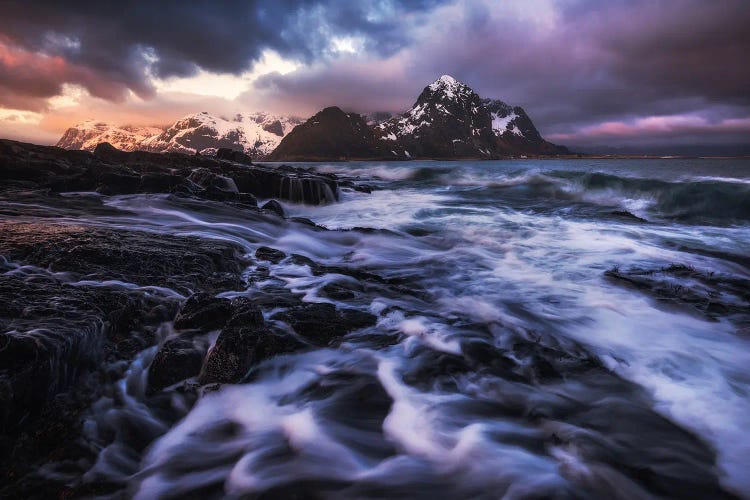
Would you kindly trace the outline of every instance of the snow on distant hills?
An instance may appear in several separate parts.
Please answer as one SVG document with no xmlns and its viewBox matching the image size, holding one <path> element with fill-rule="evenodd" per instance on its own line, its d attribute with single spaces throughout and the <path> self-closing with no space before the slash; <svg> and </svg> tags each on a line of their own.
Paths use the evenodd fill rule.
<svg viewBox="0 0 750 500">
<path fill-rule="evenodd" d="M 108 142 L 119 149 L 130 151 L 138 149 L 156 152 L 211 153 L 220 148 L 240 149 L 253 158 L 274 160 L 372 158 L 395 159 L 424 158 L 496 158 L 514 155 L 546 155 L 569 154 L 567 149 L 544 140 L 523 108 L 492 99 L 484 99 L 468 86 L 448 75 L 444 75 L 423 89 L 413 106 L 403 114 L 395 116 L 385 113 L 374 113 L 365 117 L 333 107 L 326 108 L 306 121 L 297 118 L 277 116 L 266 113 L 238 114 L 230 118 L 216 117 L 205 112 L 187 115 L 164 130 L 151 127 L 118 127 L 90 121 L 68 129 L 57 144 L 63 148 L 92 150 L 101 142 Z"/>
<path fill-rule="evenodd" d="M 88 121 L 70 128 L 64 134 L 56 146 L 68 149 L 80 149 L 93 150 L 100 142 L 108 142 L 119 149 L 127 151 L 140 150 L 156 152 L 210 153 L 221 147 L 241 150 L 253 157 L 264 158 L 274 150 L 284 136 L 304 120 L 293 117 L 271 115 L 263 112 L 248 114 L 238 114 L 229 119 L 202 112 L 185 116 L 166 129 L 147 127 L 115 126 L 92 121 Z"/>
<path fill-rule="evenodd" d="M 66 149 L 77 149 L 93 151 L 100 142 L 108 142 L 119 149 L 126 151 L 132 151 L 138 148 L 144 141 L 161 133 L 163 129 L 151 127 L 115 126 L 93 120 L 89 120 L 67 129 L 56 145 Z"/>
</svg>

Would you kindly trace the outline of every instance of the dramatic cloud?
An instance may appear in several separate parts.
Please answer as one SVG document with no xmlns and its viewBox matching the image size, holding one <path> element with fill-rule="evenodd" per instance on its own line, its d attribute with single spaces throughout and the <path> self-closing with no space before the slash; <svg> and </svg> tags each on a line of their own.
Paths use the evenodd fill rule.
<svg viewBox="0 0 750 500">
<path fill-rule="evenodd" d="M 543 133 L 573 146 L 659 139 L 674 141 L 750 142 L 734 124 L 750 119 L 750 66 L 745 61 L 750 44 L 750 9 L 746 0 L 675 0 L 663 1 L 641 0 L 478 0 L 349 2 L 344 0 L 198 1 L 186 2 L 158 1 L 125 6 L 108 2 L 41 2 L 4 1 L 0 23 L 0 107 L 46 113 L 43 122 L 47 128 L 84 109 L 55 109 L 48 98 L 63 93 L 66 84 L 78 86 L 102 102 L 85 98 L 86 111 L 104 109 L 105 119 L 152 111 L 163 114 L 132 120 L 138 122 L 163 123 L 178 110 L 218 112 L 255 109 L 306 115 L 333 103 L 357 112 L 400 111 L 409 106 L 427 83 L 446 72 L 473 86 L 481 94 L 525 107 Z M 277 68 L 257 63 L 271 55 L 280 61 Z M 679 123 L 679 116 L 702 120 L 699 124 Z M 177 92 L 197 93 L 193 110 L 188 97 Z M 669 121 L 668 132 L 654 124 Z"/>
<path fill-rule="evenodd" d="M 108 79 L 87 67 L 73 63 L 60 56 L 53 56 L 32 52 L 3 44 L 0 38 L 0 106 L 17 107 L 35 110 L 45 108 L 43 99 L 62 94 L 64 83 L 72 83 L 85 86 L 92 95 L 106 99 L 115 100 L 124 98 L 126 87 L 122 83 Z"/>
<path fill-rule="evenodd" d="M 416 29 L 415 42 L 392 57 L 357 62 L 343 61 L 323 67 L 307 67 L 283 76 L 270 76 L 256 82 L 254 91 L 266 102 L 296 102 L 304 91 L 327 103 L 333 95 L 345 106 L 372 112 L 377 105 L 394 112 L 411 102 L 424 84 L 442 73 L 450 73 L 473 86 L 482 95 L 496 97 L 524 106 L 544 132 L 561 137 L 584 138 L 570 132 L 603 122 L 682 113 L 703 113 L 715 120 L 750 116 L 750 66 L 743 61 L 750 44 L 750 11 L 745 0 L 728 0 L 717 3 L 694 0 L 674 0 L 670 2 L 635 1 L 619 2 L 529 2 L 514 9 L 511 2 L 498 7 L 496 2 L 465 1 L 436 10 L 430 23 Z M 653 132 L 643 128 L 643 136 Z"/>
<path fill-rule="evenodd" d="M 737 140 L 750 137 L 750 118 L 737 118 L 723 119 L 712 122 L 700 115 L 672 115 L 670 116 L 652 116 L 633 120 L 629 122 L 613 121 L 583 127 L 575 132 L 568 134 L 554 134 L 549 137 L 554 140 L 568 142 L 585 142 L 600 139 L 624 139 L 641 138 L 646 134 L 651 141 L 660 141 L 688 136 L 710 136 L 715 135 L 724 137 L 729 136 Z"/>
<path fill-rule="evenodd" d="M 431 8 L 437 1 L 393 1 L 370 3 L 341 0 L 277 0 L 270 2 L 240 0 L 219 2 L 205 0 L 134 2 L 129 3 L 77 1 L 39 0 L 32 3 L 25 1 L 3 1 L 0 28 L 2 51 L 22 53 L 24 58 L 47 57 L 57 65 L 58 58 L 74 68 L 85 68 L 93 75 L 85 79 L 65 68 L 44 68 L 40 65 L 29 65 L 26 70 L 27 78 L 38 77 L 37 93 L 40 97 L 54 95 L 62 83 L 82 83 L 92 95 L 109 99 L 121 97 L 121 85 L 142 97 L 153 97 L 152 77 L 191 76 L 201 69 L 217 73 L 240 73 L 259 60 L 266 49 L 272 49 L 282 55 L 310 62 L 326 55 L 337 39 L 356 38 L 367 52 L 380 55 L 392 53 L 407 43 L 410 35 L 393 20 L 417 16 Z M 24 82 L 11 78 L 12 72 L 6 68 L 0 75 L 0 86 L 24 93 Z M 99 87 L 97 79 L 110 81 L 114 89 Z"/>
</svg>

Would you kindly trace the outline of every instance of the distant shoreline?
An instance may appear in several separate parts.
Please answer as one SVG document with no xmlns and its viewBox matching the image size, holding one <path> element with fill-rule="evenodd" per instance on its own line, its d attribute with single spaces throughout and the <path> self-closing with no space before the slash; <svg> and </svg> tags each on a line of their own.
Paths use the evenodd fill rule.
<svg viewBox="0 0 750 500">
<path fill-rule="evenodd" d="M 254 162 L 279 164 L 286 163 L 307 163 L 330 162 L 340 163 L 347 162 L 384 162 L 407 163 L 417 161 L 439 161 L 443 162 L 462 161 L 504 161 L 547 160 L 679 160 L 702 159 L 739 159 L 750 160 L 750 155 L 740 156 L 699 156 L 691 155 L 687 156 L 667 155 L 662 156 L 656 155 L 568 155 L 546 156 L 534 156 L 530 155 L 519 157 L 485 158 L 470 157 L 450 158 L 413 158 L 409 159 L 397 158 L 340 158 L 336 159 L 328 158 L 294 158 L 279 160 L 254 160 Z"/>
</svg>

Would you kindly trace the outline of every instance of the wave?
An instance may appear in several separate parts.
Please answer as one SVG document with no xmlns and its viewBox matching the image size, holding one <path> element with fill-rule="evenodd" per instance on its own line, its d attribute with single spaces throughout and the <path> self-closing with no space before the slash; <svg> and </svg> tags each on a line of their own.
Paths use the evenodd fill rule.
<svg viewBox="0 0 750 500">
<path fill-rule="evenodd" d="M 573 191 L 579 193 L 583 201 L 593 201 L 592 195 L 601 200 L 602 193 L 606 193 L 613 203 L 641 201 L 647 211 L 656 216 L 688 222 L 709 222 L 728 223 L 736 221 L 750 221 L 750 184 L 731 182 L 727 182 L 722 179 L 674 182 L 652 179 L 619 176 L 597 172 L 574 176 L 571 180 Z"/>
<path fill-rule="evenodd" d="M 750 179 L 746 179 L 729 177 L 705 176 L 696 176 L 685 180 L 691 181 L 712 181 L 732 183 L 746 184 L 750 184 Z"/>
<path fill-rule="evenodd" d="M 504 199 L 524 197 L 544 202 L 552 200 L 589 203 L 602 206 L 621 208 L 644 216 L 674 220 L 687 223 L 712 223 L 725 224 L 750 222 L 750 179 L 711 177 L 698 177 L 674 181 L 618 175 L 600 172 L 526 170 L 518 172 L 501 172 L 484 170 L 453 168 L 417 168 L 399 167 L 395 169 L 385 169 L 394 180 L 420 183 L 427 182 L 443 187 L 476 188 L 487 191 L 493 198 Z M 471 198 L 478 196 L 476 190 L 472 190 Z"/>
<path fill-rule="evenodd" d="M 400 181 L 411 180 L 416 181 L 433 179 L 449 170 L 444 168 L 432 168 L 428 167 L 420 168 L 416 168 L 408 166 L 394 166 L 381 165 L 354 167 L 348 164 L 341 165 L 324 165 L 316 168 L 316 171 L 322 173 L 331 173 L 347 177 L 351 177 L 385 181 Z"/>
</svg>

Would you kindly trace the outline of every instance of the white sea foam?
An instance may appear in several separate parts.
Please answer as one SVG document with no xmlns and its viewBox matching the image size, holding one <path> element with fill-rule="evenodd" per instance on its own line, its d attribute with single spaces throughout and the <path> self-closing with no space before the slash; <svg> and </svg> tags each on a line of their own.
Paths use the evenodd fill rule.
<svg viewBox="0 0 750 500">
<path fill-rule="evenodd" d="M 333 301 L 319 292 L 332 281 L 356 285 L 358 280 L 342 272 L 347 268 L 380 275 L 356 300 L 342 305 L 366 308 L 378 316 L 377 326 L 347 336 L 340 349 L 319 349 L 277 357 L 258 366 L 252 381 L 207 394 L 146 452 L 137 475 L 124 478 L 104 456 L 97 472 L 128 482 L 138 496 L 179 495 L 216 483 L 227 495 L 251 495 L 295 481 L 313 480 L 375 486 L 375 491 L 400 492 L 399 487 L 436 485 L 445 496 L 473 496 L 478 491 L 495 491 L 509 497 L 538 496 L 583 487 L 595 489 L 606 484 L 627 496 L 644 494 L 639 484 L 569 442 L 545 448 L 549 434 L 587 434 L 606 443 L 607 428 L 595 430 L 545 417 L 544 408 L 597 407 L 620 395 L 586 396 L 587 381 L 573 377 L 552 384 L 526 383 L 480 374 L 474 368 L 449 374 L 446 386 L 415 374 L 461 358 L 465 330 L 498 349 L 496 358 L 520 341 L 573 353 L 582 346 L 617 374 L 649 391 L 657 412 L 701 436 L 717 450 L 724 483 L 744 495 L 750 494 L 749 478 L 743 467 L 750 457 L 745 433 L 750 416 L 749 343 L 730 320 L 708 321 L 695 311 L 672 308 L 606 279 L 604 272 L 616 266 L 656 269 L 676 263 L 735 278 L 749 277 L 741 259 L 750 250 L 750 231 L 745 225 L 728 227 L 657 222 L 646 224 L 593 216 L 599 206 L 622 206 L 636 213 L 649 210 L 654 200 L 617 188 L 585 189 L 575 179 L 538 166 L 520 172 L 513 164 L 505 171 L 443 163 L 422 187 L 414 174 L 423 164 L 407 167 L 338 164 L 320 169 L 378 178 L 382 189 L 369 193 L 345 192 L 339 204 L 316 207 L 288 206 L 291 215 L 308 217 L 332 229 L 376 228 L 388 231 L 325 231 L 233 209 L 193 210 L 161 197 L 119 197 L 106 202 L 134 213 L 127 219 L 100 218 L 95 222 L 234 241 L 249 253 L 266 244 L 337 268 L 326 275 L 289 259 L 269 267 L 268 275 L 245 291 L 228 291 L 222 296 L 251 295 L 267 284 L 281 284 L 310 302 Z M 359 407 L 368 414 L 351 418 L 372 427 L 360 428 L 344 418 Z M 378 391 L 386 392 L 381 407 L 367 399 Z M 235 425 L 224 435 L 217 431 L 229 422 Z M 523 365 L 520 355 L 507 354 L 509 360 Z M 349 397 L 357 406 L 337 406 Z M 146 404 L 135 395 L 128 405 Z M 721 252 L 738 256 L 735 260 L 723 258 Z M 357 497 L 360 489 L 342 492 Z M 345 391 L 356 387 L 356 399 Z"/>
</svg>

